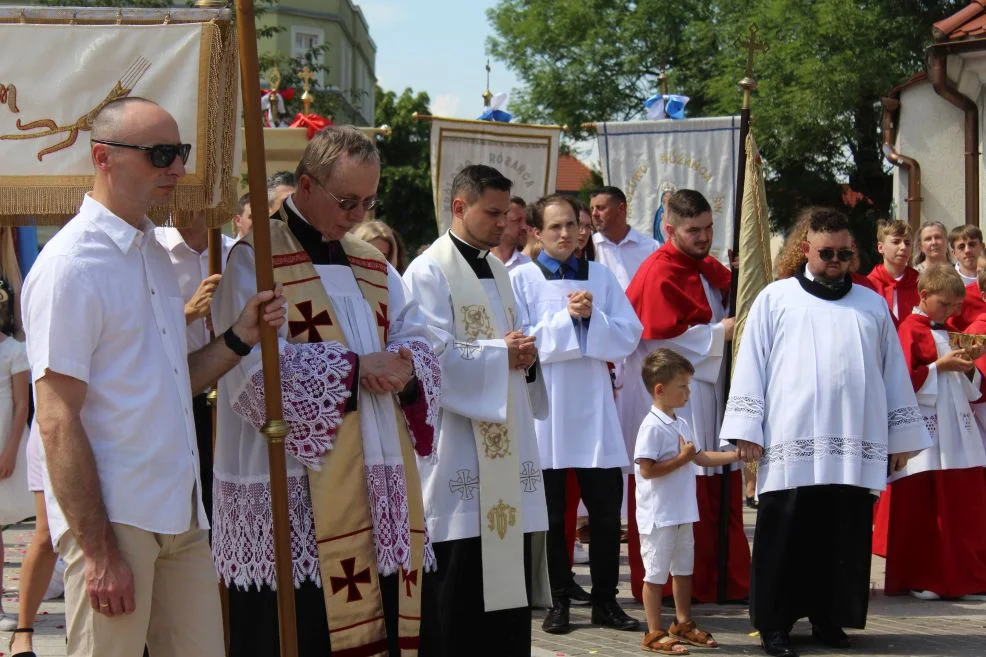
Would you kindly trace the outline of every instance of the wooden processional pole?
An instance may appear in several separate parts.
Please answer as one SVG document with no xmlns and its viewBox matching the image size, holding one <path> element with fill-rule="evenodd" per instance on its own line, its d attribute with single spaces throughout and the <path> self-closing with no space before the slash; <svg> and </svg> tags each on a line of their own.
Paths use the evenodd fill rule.
<svg viewBox="0 0 986 657">
<path fill-rule="evenodd" d="M 732 271 L 729 302 L 729 316 L 735 317 L 738 288 L 738 268 L 732 265 L 739 257 L 740 230 L 745 183 L 746 161 L 746 141 L 750 125 L 752 91 L 758 86 L 753 76 L 754 58 L 758 52 L 764 52 L 769 48 L 766 44 L 757 40 L 758 28 L 755 23 L 749 26 L 749 39 L 745 42 L 737 42 L 738 46 L 746 50 L 747 56 L 745 77 L 739 81 L 739 86 L 743 91 L 739 143 L 739 149 L 734 206 L 733 229 L 733 238 L 730 258 Z M 720 510 L 718 530 L 718 554 L 717 601 L 720 605 L 728 602 L 729 526 L 730 516 L 730 483 L 731 472 L 728 466 L 723 466 L 720 478 Z M 726 383 L 724 395 L 728 396 L 732 365 L 732 349 L 727 349 L 725 359 Z"/>
<path fill-rule="evenodd" d="M 298 648 L 289 517 L 284 439 L 288 432 L 288 426 L 283 420 L 277 336 L 275 329 L 261 323 L 261 343 L 267 420 L 262 430 L 268 442 L 268 447 L 274 539 L 280 648 L 280 657 L 297 657 Z M 263 220 L 268 214 L 266 183 L 265 154 L 260 107 L 259 70 L 255 16 L 253 0 L 236 0 L 236 22 L 239 45 L 245 140 L 250 204 L 254 220 L 253 227 L 257 290 L 270 290 L 274 288 L 269 222 Z"/>
</svg>

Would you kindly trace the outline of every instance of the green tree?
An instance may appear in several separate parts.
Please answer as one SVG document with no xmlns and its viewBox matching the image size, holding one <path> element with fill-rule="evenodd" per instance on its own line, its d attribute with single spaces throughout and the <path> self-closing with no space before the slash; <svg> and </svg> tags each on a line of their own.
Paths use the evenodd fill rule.
<svg viewBox="0 0 986 657">
<path fill-rule="evenodd" d="M 431 184 L 430 159 L 430 124 L 413 119 L 413 113 L 428 114 L 430 99 L 425 92 L 415 93 L 408 87 L 399 95 L 393 91 L 386 91 L 376 86 L 375 121 L 378 126 L 387 125 L 392 128 L 391 136 L 381 138 L 378 144 L 381 158 L 381 178 L 378 193 L 381 205 L 376 215 L 400 233 L 411 255 L 421 245 L 432 241 L 438 236 Z"/>
<path fill-rule="evenodd" d="M 868 198 L 854 207 L 858 222 L 889 211 L 891 198 L 889 169 L 880 152 L 880 97 L 923 67 L 924 50 L 931 41 L 931 24 L 965 6 L 964 0 L 636 0 L 502 0 L 487 13 L 496 35 L 488 41 L 489 51 L 516 71 L 526 87 L 515 94 L 511 109 L 521 120 L 544 120 L 576 127 L 591 121 L 642 118 L 642 101 L 658 90 L 657 76 L 666 66 L 671 91 L 690 95 L 689 116 L 738 114 L 742 97 L 735 84 L 744 74 L 746 54 L 736 43 L 747 38 L 749 25 L 755 22 L 771 50 L 757 58 L 756 70 L 759 86 L 753 105 L 755 135 L 769 167 L 768 194 L 776 222 L 786 226 L 797 208 L 812 203 L 842 204 L 843 180 Z"/>
</svg>

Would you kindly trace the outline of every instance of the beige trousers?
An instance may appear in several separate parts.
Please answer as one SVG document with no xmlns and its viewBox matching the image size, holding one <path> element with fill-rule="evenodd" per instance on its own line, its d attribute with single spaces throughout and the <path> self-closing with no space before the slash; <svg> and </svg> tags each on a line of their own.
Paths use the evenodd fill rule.
<svg viewBox="0 0 986 657">
<path fill-rule="evenodd" d="M 146 644 L 153 657 L 224 657 L 225 653 L 217 575 L 213 563 L 206 530 L 194 529 L 178 535 L 157 534 L 126 525 L 113 523 L 113 527 L 121 553 L 133 572 L 135 591 L 135 610 L 132 614 L 110 618 L 92 609 L 86 587 L 84 554 L 70 531 L 59 540 L 59 552 L 65 562 L 65 603 L 67 626 L 67 657 L 140 657 Z"/>
</svg>

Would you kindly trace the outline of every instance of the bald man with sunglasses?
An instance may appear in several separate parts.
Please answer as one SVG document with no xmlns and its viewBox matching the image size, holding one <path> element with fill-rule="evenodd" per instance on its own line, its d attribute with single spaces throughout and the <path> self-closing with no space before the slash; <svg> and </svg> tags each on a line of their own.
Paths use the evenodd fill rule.
<svg viewBox="0 0 986 657">
<path fill-rule="evenodd" d="M 151 205 L 166 201 L 176 189 L 191 147 L 182 143 L 174 117 L 151 101 L 131 97 L 108 104 L 93 122 L 91 156 L 95 171 L 93 190 L 85 196 L 78 214 L 48 243 L 24 283 L 23 315 L 41 436 L 46 454 L 45 490 L 52 539 L 64 562 L 68 657 L 134 657 L 147 645 L 154 657 L 224 656 L 220 605 L 208 540 L 209 525 L 204 508 L 191 395 L 217 380 L 259 341 L 261 321 L 278 328 L 286 320 L 281 291 L 265 291 L 250 298 L 227 333 L 187 355 L 184 304 L 166 252 L 154 237 L 154 226 L 145 213 Z"/>
</svg>

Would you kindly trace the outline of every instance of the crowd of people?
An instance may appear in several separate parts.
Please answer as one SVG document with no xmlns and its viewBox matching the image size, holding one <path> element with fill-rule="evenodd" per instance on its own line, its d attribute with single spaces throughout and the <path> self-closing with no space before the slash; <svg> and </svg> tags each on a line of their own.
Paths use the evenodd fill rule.
<svg viewBox="0 0 986 657">
<path fill-rule="evenodd" d="M 92 125 L 94 185 L 76 216 L 47 244 L 25 281 L 21 302 L 26 344 L 0 337 L 0 487 L 26 467 L 32 496 L 2 521 L 36 513 L 39 525 L 23 567 L 18 621 L 3 618 L 14 657 L 31 657 L 33 621 L 58 557 L 64 564 L 68 656 L 226 655 L 218 580 L 227 590 L 229 656 L 278 655 L 277 586 L 294 586 L 300 655 L 530 655 L 532 608 L 544 607 L 543 632 L 571 633 L 570 605 L 590 605 L 592 624 L 643 633 L 642 650 L 675 656 L 719 644 L 692 616 L 691 603 L 749 599 L 751 620 L 767 655 L 797 657 L 789 636 L 796 621 L 808 617 L 814 642 L 848 649 L 846 629 L 865 626 L 872 551 L 887 558 L 886 591 L 926 598 L 986 599 L 986 411 L 986 300 L 986 270 L 980 229 L 925 223 L 914 237 L 920 252 L 912 269 L 912 235 L 905 221 L 881 222 L 876 237 L 884 262 L 863 278 L 847 217 L 835 209 L 806 208 L 777 261 L 777 278 L 753 302 L 741 334 L 730 309 L 731 271 L 712 257 L 713 210 L 701 193 L 683 188 L 667 196 L 661 244 L 628 225 L 626 196 L 616 186 L 595 189 L 587 208 L 566 194 L 527 200 L 511 194 L 512 182 L 494 167 L 471 165 L 458 172 L 450 188 L 451 227 L 411 260 L 395 228 L 363 217 L 376 206 L 381 163 L 374 142 L 352 127 L 330 127 L 312 137 L 295 173 L 275 174 L 268 195 L 275 289 L 257 291 L 251 209 L 244 196 L 233 220 L 236 237 L 223 239 L 223 274 L 209 276 L 207 226 L 200 214 L 185 228 L 154 228 L 145 212 L 171 195 L 185 168 L 181 136 L 173 117 L 151 101 L 131 97 L 107 104 Z M 260 331 L 264 323 L 277 329 L 284 415 L 293 582 L 276 581 Z M 644 603 L 645 619 L 632 618 L 617 601 L 620 544 L 628 541 L 632 595 Z M 586 592 L 573 578 L 576 543 L 587 544 L 591 589 Z M 743 529 L 742 504 L 759 507 L 752 553 Z M 24 438 L 32 382 L 36 409 L 31 439 Z M 14 301 L 7 290 L 3 330 L 11 336 Z M 727 396 L 727 355 L 740 340 Z M 675 614 L 666 624 L 659 608 L 669 595 Z"/>
</svg>

